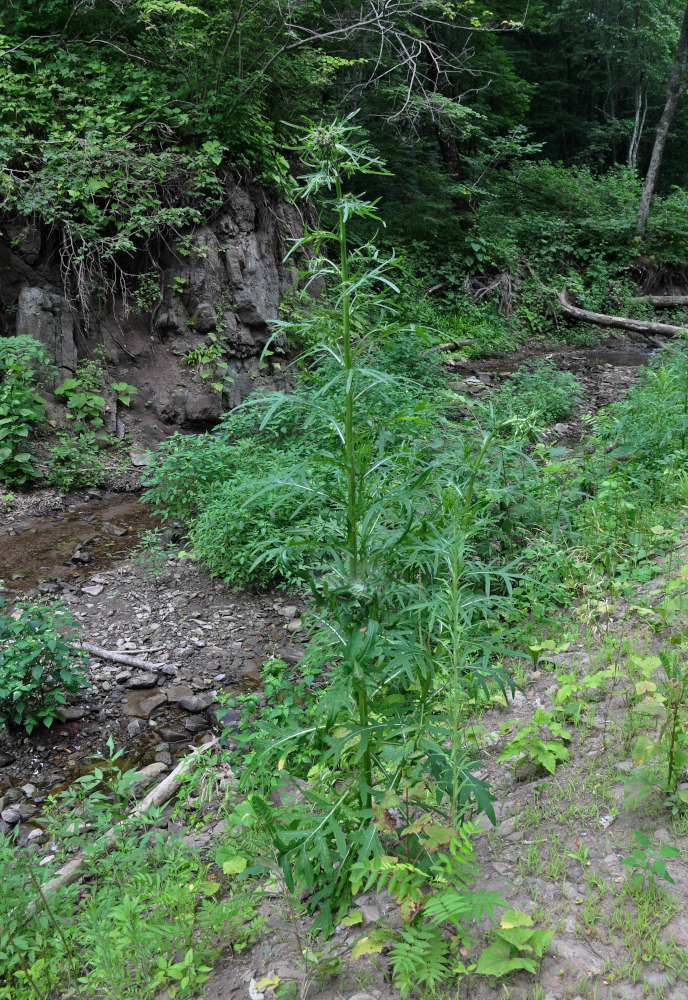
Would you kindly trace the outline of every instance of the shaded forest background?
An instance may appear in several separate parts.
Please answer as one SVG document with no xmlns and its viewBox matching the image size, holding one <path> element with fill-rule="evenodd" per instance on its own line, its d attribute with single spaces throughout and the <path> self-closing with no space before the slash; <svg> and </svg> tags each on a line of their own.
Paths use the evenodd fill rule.
<svg viewBox="0 0 688 1000">
<path fill-rule="evenodd" d="M 630 267 L 639 267 L 651 291 L 669 286 L 688 255 L 685 184 L 688 103 L 677 99 L 649 226 L 641 239 L 635 235 L 639 197 L 680 41 L 684 4 L 673 2 L 501 2 L 492 10 L 474 2 L 456 3 L 369 0 L 365 3 L 204 1 L 195 5 L 157 0 L 47 0 L 3 5 L 0 41 L 0 155 L 4 238 L 17 218 L 37 221 L 59 257 L 68 295 L 85 309 L 112 293 L 156 298 L 150 286 L 160 247 L 219 209 L 227 171 L 242 172 L 268 189 L 288 195 L 298 171 L 290 123 L 360 109 L 359 119 L 393 176 L 368 179 L 367 194 L 381 197 L 385 240 L 405 253 L 422 289 L 436 288 L 440 305 L 473 311 L 476 303 L 508 314 L 516 296 L 525 333 L 541 333 L 549 314 L 523 260 L 547 280 L 563 277 L 588 307 L 619 309 Z"/>
</svg>

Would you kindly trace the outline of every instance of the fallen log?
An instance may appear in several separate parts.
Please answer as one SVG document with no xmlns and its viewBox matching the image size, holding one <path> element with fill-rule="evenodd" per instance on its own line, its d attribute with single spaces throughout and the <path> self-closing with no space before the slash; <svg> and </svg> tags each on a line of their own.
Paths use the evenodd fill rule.
<svg viewBox="0 0 688 1000">
<path fill-rule="evenodd" d="M 459 349 L 474 343 L 474 338 L 465 338 L 457 341 L 448 342 L 434 346 L 428 349 L 425 353 L 430 353 L 438 351 L 449 351 Z"/>
<path fill-rule="evenodd" d="M 686 327 L 679 326 L 658 322 L 633 319 L 625 317 L 603 314 L 580 308 L 569 302 L 568 291 L 565 287 L 562 291 L 555 290 L 558 301 L 564 313 L 577 320 L 592 323 L 596 325 L 633 331 L 646 336 L 652 335 L 669 336 L 686 335 Z"/>
<path fill-rule="evenodd" d="M 678 308 L 688 306 L 688 295 L 644 295 L 630 298 L 630 302 L 634 304 L 647 304 L 663 308 Z"/>
<path fill-rule="evenodd" d="M 98 657 L 109 660 L 122 665 L 135 667 L 146 670 L 151 668 L 156 669 L 160 669 L 166 665 L 162 662 L 154 662 L 148 661 L 121 653 L 116 652 L 88 643 L 80 641 L 73 643 L 74 648 L 89 652 Z"/>
<path fill-rule="evenodd" d="M 196 759 L 217 743 L 216 737 L 211 742 L 204 744 L 179 763 L 170 773 L 147 794 L 138 806 L 130 812 L 127 818 L 128 822 L 143 818 L 149 809 L 165 804 L 181 787 L 187 767 Z M 84 873 L 86 857 L 80 855 L 66 864 L 47 882 L 41 886 L 42 895 L 49 893 L 78 881 Z M 126 824 L 123 822 L 109 828 L 95 844 L 92 856 L 106 853 L 114 847 Z"/>
</svg>

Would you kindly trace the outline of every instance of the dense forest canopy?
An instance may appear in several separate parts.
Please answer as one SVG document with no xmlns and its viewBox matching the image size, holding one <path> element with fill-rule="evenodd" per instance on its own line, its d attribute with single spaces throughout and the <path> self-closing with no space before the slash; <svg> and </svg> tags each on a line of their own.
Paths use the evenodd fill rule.
<svg viewBox="0 0 688 1000">
<path fill-rule="evenodd" d="M 143 0 L 46 0 L 29 4 L 6 2 L 0 20 L 0 158 L 4 216 L 34 217 L 57 234 L 66 273 L 84 297 L 90 284 L 117 277 L 126 284 L 135 252 L 152 247 L 157 239 L 203 218 L 220 201 L 223 171 L 240 168 L 265 185 L 288 190 L 293 122 L 361 106 L 361 117 L 397 179 L 385 187 L 385 214 L 400 238 L 450 240 L 468 256 L 459 233 L 477 227 L 476 246 L 496 235 L 480 232 L 480 219 L 496 182 L 529 186 L 533 164 L 547 161 L 569 168 L 567 184 L 586 186 L 588 173 L 621 171 L 618 182 L 634 199 L 636 178 L 646 171 L 678 43 L 684 4 L 671 0 L 653 3 L 568 0 L 553 2 L 500 2 L 492 11 L 473 1 L 458 3 L 369 0 L 365 3 L 202 0 L 197 4 Z M 678 102 L 660 177 L 661 193 L 685 183 L 688 103 Z M 416 226 L 407 224 L 409 202 L 417 205 Z M 501 265 L 500 255 L 473 251 L 490 263 Z"/>
</svg>

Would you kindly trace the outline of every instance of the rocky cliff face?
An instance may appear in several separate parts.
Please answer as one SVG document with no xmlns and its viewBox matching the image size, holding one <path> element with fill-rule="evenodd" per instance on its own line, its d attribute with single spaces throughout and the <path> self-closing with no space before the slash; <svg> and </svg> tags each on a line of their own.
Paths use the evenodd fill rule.
<svg viewBox="0 0 688 1000">
<path fill-rule="evenodd" d="M 95 348 L 102 346 L 111 380 L 129 382 L 139 390 L 131 409 L 119 415 L 141 444 L 149 444 L 175 427 L 199 428 L 213 425 L 223 410 L 233 407 L 258 387 L 275 387 L 277 379 L 258 370 L 258 358 L 271 333 L 270 323 L 277 315 L 280 298 L 298 280 L 294 271 L 283 263 L 291 239 L 304 231 L 300 210 L 234 177 L 228 184 L 226 201 L 214 219 L 186 234 L 183 250 L 166 248 L 155 262 L 154 274 L 160 291 L 154 290 L 146 310 L 117 299 L 85 316 L 78 302 L 65 297 L 56 240 L 30 224 L 4 224 L 0 233 L 0 335 L 31 334 L 44 344 L 63 378 L 74 372 L 78 359 L 91 356 Z M 228 374 L 224 391 L 216 391 L 188 359 L 189 353 L 211 345 L 210 333 L 217 339 Z"/>
</svg>

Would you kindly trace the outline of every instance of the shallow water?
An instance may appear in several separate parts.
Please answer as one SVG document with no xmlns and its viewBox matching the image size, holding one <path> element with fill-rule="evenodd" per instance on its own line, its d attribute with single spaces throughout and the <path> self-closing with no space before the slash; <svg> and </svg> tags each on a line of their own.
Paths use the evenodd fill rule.
<svg viewBox="0 0 688 1000">
<path fill-rule="evenodd" d="M 99 500 L 90 501 L 39 517 L 33 517 L 0 529 L 0 578 L 10 590 L 27 591 L 45 582 L 76 582 L 86 573 L 90 575 L 129 555 L 146 532 L 160 524 L 149 507 L 141 502 L 138 494 L 114 494 Z"/>
</svg>

